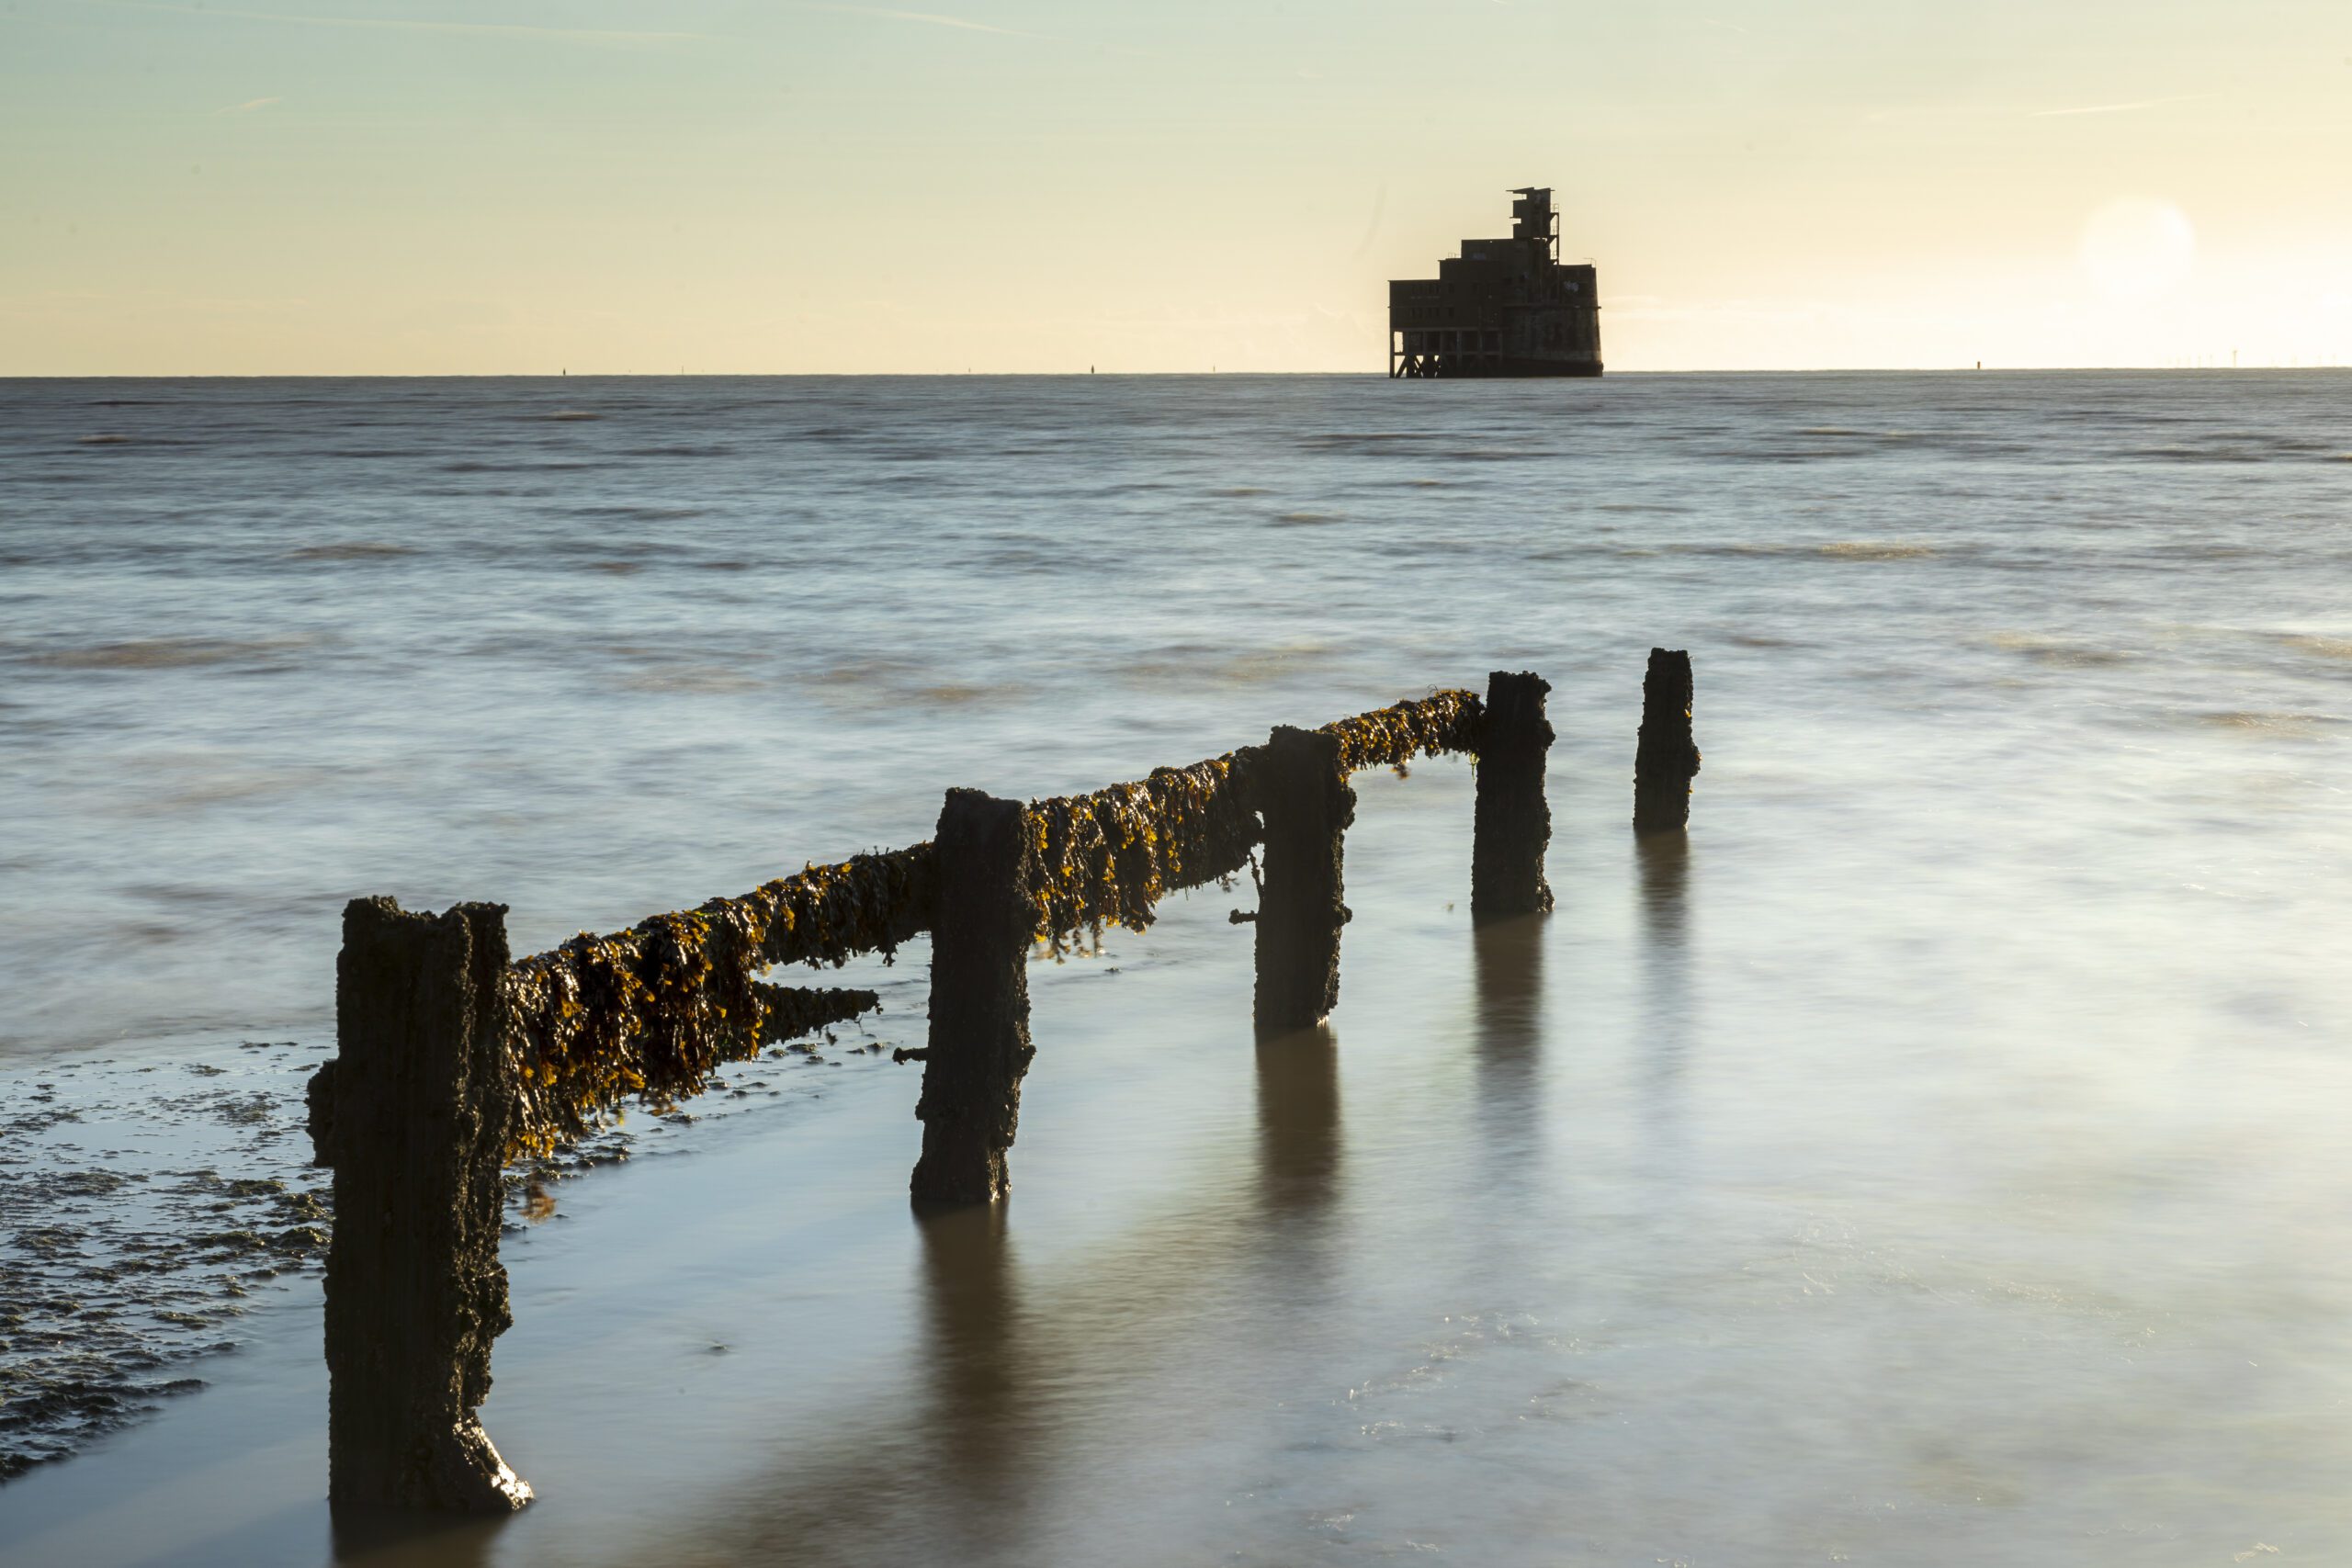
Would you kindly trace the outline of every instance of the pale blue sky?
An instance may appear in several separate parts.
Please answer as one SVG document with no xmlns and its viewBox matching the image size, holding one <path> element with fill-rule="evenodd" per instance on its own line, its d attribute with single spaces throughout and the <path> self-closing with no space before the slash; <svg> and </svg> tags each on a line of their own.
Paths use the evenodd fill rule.
<svg viewBox="0 0 2352 1568">
<path fill-rule="evenodd" d="M 0 0 L 0 373 L 272 371 L 1337 369 L 1381 367 L 1385 278 L 1423 275 L 1463 237 L 1503 230 L 1510 185 L 1552 184 L 1566 210 L 1567 252 L 1599 262 L 1611 369 L 1832 365 L 2048 364 L 2352 358 L 2352 5 L 2311 3 L 1713 3 L 1608 6 L 1555 0 L 1343 0 L 1094 6 L 1035 0 L 939 0 L 944 9 L 726 0 L 291 0 L 238 5 Z"/>
</svg>

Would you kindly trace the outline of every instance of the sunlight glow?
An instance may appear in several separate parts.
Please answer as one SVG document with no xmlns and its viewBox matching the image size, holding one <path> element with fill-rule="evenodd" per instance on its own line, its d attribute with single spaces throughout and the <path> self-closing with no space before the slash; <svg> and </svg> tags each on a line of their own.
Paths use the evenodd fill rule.
<svg viewBox="0 0 2352 1568">
<path fill-rule="evenodd" d="M 2147 303 L 2163 298 L 2186 283 L 2195 265 L 2196 238 L 2191 222 L 2178 208 L 2165 201 L 2132 197 L 2112 200 L 2093 212 L 2084 223 L 2079 248 L 2081 265 L 2102 297 L 2119 303 Z"/>
</svg>

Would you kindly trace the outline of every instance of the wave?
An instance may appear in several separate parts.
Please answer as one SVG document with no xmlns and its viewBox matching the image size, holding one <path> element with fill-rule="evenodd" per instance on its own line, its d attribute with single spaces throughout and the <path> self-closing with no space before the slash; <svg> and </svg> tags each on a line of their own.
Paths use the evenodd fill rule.
<svg viewBox="0 0 2352 1568">
<path fill-rule="evenodd" d="M 2098 667 L 2130 663 L 2132 656 L 2126 652 L 2029 633 L 1999 633 L 1989 638 L 1994 647 L 2017 653 L 2042 663 L 2059 667 Z"/>
<path fill-rule="evenodd" d="M 192 668 L 240 663 L 277 663 L 291 652 L 309 646 L 305 638 L 252 640 L 167 637 L 115 641 L 72 647 L 41 649 L 28 655 L 28 662 L 57 669 L 89 671 L 120 671 Z"/>
<path fill-rule="evenodd" d="M 2342 725 L 2346 721 L 2332 716 L 2277 711 L 2225 710 L 2193 713 L 2186 716 L 2193 723 L 2220 729 L 2301 739 L 2312 738 L 2324 729 Z"/>
<path fill-rule="evenodd" d="M 2173 462 L 2233 463 L 2258 464 L 2268 460 L 2268 454 L 2239 447 L 2201 447 L 2180 446 L 2167 446 L 2128 449 L 2123 455 L 2129 457 Z"/>
<path fill-rule="evenodd" d="M 1927 544 L 1889 541 L 1859 540 L 1833 542 L 1815 547 L 1815 553 L 1835 558 L 1868 560 L 1893 560 L 1931 557 L 1938 553 L 1935 547 Z"/>
<path fill-rule="evenodd" d="M 611 468 L 619 465 L 608 460 L 591 460 L 582 459 L 494 462 L 473 459 L 466 459 L 439 465 L 438 471 L 449 473 L 500 472 L 521 472 L 529 473 L 575 471 Z"/>
<path fill-rule="evenodd" d="M 288 552 L 287 558 L 300 560 L 327 560 L 388 558 L 416 554 L 412 547 L 372 540 L 356 540 L 300 547 Z"/>
<path fill-rule="evenodd" d="M 617 503 L 614 504 L 577 505 L 548 509 L 552 513 L 562 516 L 611 521 L 677 521 L 704 515 L 704 508 Z"/>
</svg>

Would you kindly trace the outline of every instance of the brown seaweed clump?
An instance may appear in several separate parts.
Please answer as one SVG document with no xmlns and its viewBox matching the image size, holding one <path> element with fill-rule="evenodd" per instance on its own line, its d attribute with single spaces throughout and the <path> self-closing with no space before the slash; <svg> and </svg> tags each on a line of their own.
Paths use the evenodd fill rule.
<svg viewBox="0 0 2352 1568">
<path fill-rule="evenodd" d="M 714 899 L 693 910 L 657 915 L 621 933 L 582 934 L 551 952 L 519 960 L 505 976 L 509 1057 L 520 1091 L 507 1154 L 543 1154 L 590 1131 L 606 1111 L 633 1098 L 657 1108 L 700 1092 L 719 1066 L 751 1055 L 764 1043 L 808 1032 L 774 1013 L 784 993 L 753 978 L 773 964 L 839 965 L 856 953 L 894 948 L 930 927 L 936 874 L 932 843 L 807 869 L 739 897 Z M 1025 810 L 1036 850 L 1029 891 L 1038 935 L 1055 945 L 1113 924 L 1142 931 L 1164 896 L 1238 872 L 1263 834 L 1252 773 L 1265 750 L 1258 746 L 1087 794 L 1033 802 Z M 1328 724 L 1344 772 L 1403 764 L 1418 756 L 1476 751 L 1482 716 L 1477 694 L 1454 689 Z M 795 1008 L 830 1022 L 855 1015 L 845 998 L 871 993 L 814 993 Z"/>
<path fill-rule="evenodd" d="M 1402 766 L 1419 756 L 1476 752 L 1483 716 L 1482 701 L 1475 692 L 1455 689 L 1437 692 L 1426 698 L 1408 700 L 1320 727 L 1323 732 L 1339 737 L 1342 766 L 1349 773 L 1383 766 Z"/>
<path fill-rule="evenodd" d="M 1262 836 L 1255 777 L 1266 748 L 1250 746 L 1182 769 L 1158 769 L 1144 781 L 1114 785 L 1091 794 L 1032 802 L 1029 812 L 1038 852 L 1032 895 L 1037 909 L 1036 934 L 1061 951 L 1067 939 L 1114 925 L 1141 932 L 1152 922 L 1155 904 L 1169 893 L 1230 875 L 1241 868 Z M 1480 699 L 1471 691 L 1449 690 L 1342 719 L 1321 728 L 1336 738 L 1344 772 L 1403 764 L 1418 756 L 1476 751 L 1482 716 Z"/>
<path fill-rule="evenodd" d="M 1143 782 L 1118 784 L 1089 794 L 1033 802 L 1026 809 L 1036 849 L 1031 894 L 1036 910 L 1035 933 L 1061 951 L 1066 939 L 1114 924 L 1141 932 L 1154 920 L 1154 907 L 1166 894 L 1234 874 L 1245 863 L 1261 833 L 1249 786 L 1250 751 L 1230 753 L 1186 767 L 1157 769 Z"/>
<path fill-rule="evenodd" d="M 775 881 L 741 897 L 714 899 L 694 910 L 658 915 L 622 933 L 579 936 L 550 952 L 518 960 L 507 973 L 508 1053 L 520 1090 L 507 1155 L 543 1154 L 590 1131 L 605 1112 L 631 1098 L 657 1107 L 698 1093 L 719 1066 L 752 1055 L 766 1039 L 785 1038 L 769 1021 L 774 987 L 761 987 L 754 975 L 778 963 L 839 965 L 860 952 L 890 953 L 930 923 L 932 858 L 928 842 L 906 850 L 862 856 Z"/>
</svg>

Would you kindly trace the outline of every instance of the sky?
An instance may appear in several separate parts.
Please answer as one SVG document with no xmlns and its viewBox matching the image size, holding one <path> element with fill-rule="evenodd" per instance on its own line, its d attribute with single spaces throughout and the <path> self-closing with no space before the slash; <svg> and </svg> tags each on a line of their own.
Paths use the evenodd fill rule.
<svg viewBox="0 0 2352 1568">
<path fill-rule="evenodd" d="M 0 0 L 0 374 L 1372 371 L 1385 368 L 1385 279 L 1430 276 L 1464 238 L 1508 232 L 1510 186 L 1551 185 L 1564 211 L 1564 256 L 1597 264 L 1610 370 L 2352 363 L 2352 5 L 2343 0 L 908 0 L 910 8 L 793 0 Z"/>
</svg>

